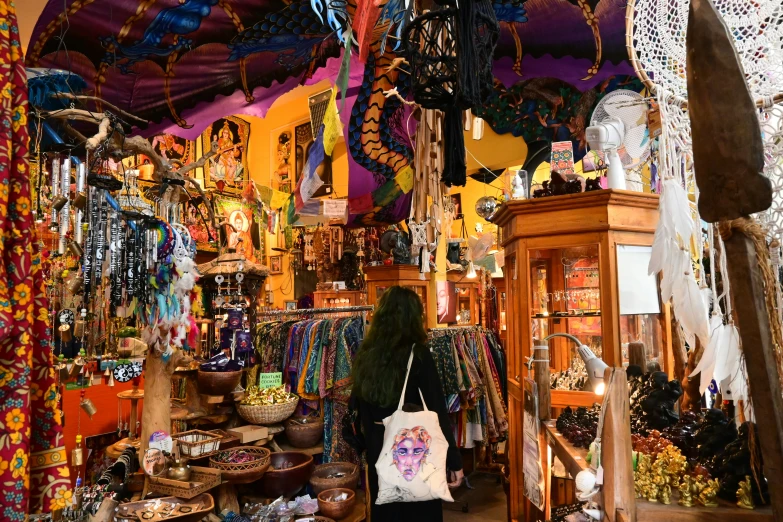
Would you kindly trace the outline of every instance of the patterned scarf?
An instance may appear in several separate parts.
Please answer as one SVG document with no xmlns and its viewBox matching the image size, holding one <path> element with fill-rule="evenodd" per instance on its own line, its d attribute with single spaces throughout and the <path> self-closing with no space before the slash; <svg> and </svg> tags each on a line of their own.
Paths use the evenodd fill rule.
<svg viewBox="0 0 783 522">
<path fill-rule="evenodd" d="M 0 0 L 0 77 L 4 79 L 0 96 L 2 116 L 0 148 L 0 229 L 4 237 L 0 243 L 0 420 L 3 424 L 0 440 L 0 483 L 4 484 L 0 502 L 0 518 L 9 521 L 23 521 L 28 513 L 47 512 L 64 508 L 71 504 L 71 486 L 59 412 L 57 408 L 58 395 L 52 360 L 47 302 L 32 210 L 29 177 L 27 117 L 27 88 L 15 11 L 9 0 Z"/>
</svg>

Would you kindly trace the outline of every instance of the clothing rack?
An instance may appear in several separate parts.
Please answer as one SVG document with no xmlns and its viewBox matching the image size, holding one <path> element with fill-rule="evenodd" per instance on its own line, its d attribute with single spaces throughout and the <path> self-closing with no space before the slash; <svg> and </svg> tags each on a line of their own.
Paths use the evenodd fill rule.
<svg viewBox="0 0 783 522">
<path fill-rule="evenodd" d="M 333 313 L 370 312 L 374 310 L 374 306 L 370 305 L 365 305 L 363 306 L 331 307 L 325 308 L 300 309 L 294 310 L 276 310 L 260 311 L 259 316 L 276 316 L 299 315 L 309 315 Z"/>
</svg>

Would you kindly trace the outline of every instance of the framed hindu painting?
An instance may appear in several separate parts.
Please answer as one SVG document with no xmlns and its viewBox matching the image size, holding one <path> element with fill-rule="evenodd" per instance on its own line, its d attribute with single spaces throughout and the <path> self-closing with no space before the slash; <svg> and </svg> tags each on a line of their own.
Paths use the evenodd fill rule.
<svg viewBox="0 0 783 522">
<path fill-rule="evenodd" d="M 293 136 L 294 132 L 292 126 L 286 126 L 272 131 L 271 136 L 271 175 L 272 188 L 281 192 L 288 193 L 292 193 L 294 180 L 295 159 L 292 153 L 294 142 Z"/>
<path fill-rule="evenodd" d="M 224 196 L 216 196 L 214 200 L 214 207 L 217 220 L 225 223 L 221 236 L 221 242 L 227 250 L 242 253 L 246 259 L 255 263 L 262 263 L 265 250 L 265 239 L 264 230 L 254 206 L 246 203 L 242 200 Z"/>
<path fill-rule="evenodd" d="M 309 120 L 306 120 L 302 123 L 296 125 L 294 129 L 295 143 L 294 151 L 295 161 L 295 183 L 298 183 L 301 177 L 311 149 L 314 143 L 314 136 L 312 130 L 312 126 Z M 331 157 L 324 155 L 324 159 L 316 168 L 316 172 L 323 182 L 323 185 L 314 193 L 312 197 L 323 197 L 331 194 L 333 185 L 332 174 L 332 161 Z"/>
<path fill-rule="evenodd" d="M 209 218 L 209 213 L 208 206 L 212 202 L 200 196 L 196 197 L 191 194 L 191 198 L 184 205 L 184 212 L 183 221 L 196 245 L 198 251 L 215 252 L 218 250 L 218 233 L 211 225 Z M 216 222 L 221 216 L 216 212 Z"/>
<path fill-rule="evenodd" d="M 215 189 L 219 192 L 230 194 L 240 194 L 246 181 L 250 179 L 248 168 L 248 143 L 250 131 L 250 123 L 235 116 L 228 116 L 217 120 L 205 129 L 201 137 L 203 151 L 210 151 L 211 143 L 216 141 L 218 145 L 218 153 L 207 161 L 204 167 L 205 186 L 207 190 Z"/>
</svg>

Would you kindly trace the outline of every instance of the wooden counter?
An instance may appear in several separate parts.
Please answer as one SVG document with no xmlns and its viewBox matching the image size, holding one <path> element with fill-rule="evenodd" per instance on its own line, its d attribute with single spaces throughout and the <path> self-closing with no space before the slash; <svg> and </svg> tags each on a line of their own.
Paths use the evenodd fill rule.
<svg viewBox="0 0 783 522">
<path fill-rule="evenodd" d="M 735 504 L 719 499 L 720 506 L 713 508 L 709 508 L 699 505 L 688 507 L 677 504 L 678 496 L 675 491 L 672 496 L 672 504 L 666 505 L 656 502 L 651 502 L 641 499 L 636 500 L 636 522 L 692 522 L 709 520 L 711 522 L 772 522 L 773 518 L 771 506 L 760 506 L 753 510 L 748 510 L 740 508 Z"/>
</svg>

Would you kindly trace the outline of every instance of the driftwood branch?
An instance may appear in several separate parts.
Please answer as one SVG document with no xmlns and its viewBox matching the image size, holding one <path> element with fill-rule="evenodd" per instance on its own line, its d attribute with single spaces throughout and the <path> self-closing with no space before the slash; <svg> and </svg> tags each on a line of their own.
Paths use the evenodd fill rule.
<svg viewBox="0 0 783 522">
<path fill-rule="evenodd" d="M 204 166 L 210 158 L 216 155 L 219 149 L 218 143 L 216 141 L 212 141 L 210 150 L 205 153 L 200 159 L 195 162 L 187 164 L 179 169 L 174 173 L 184 177 L 186 173 L 196 169 Z"/>
<path fill-rule="evenodd" d="M 98 132 L 92 137 L 87 139 L 85 146 L 87 150 L 93 150 L 99 147 L 101 143 L 105 141 L 113 130 L 111 127 L 111 122 L 109 118 L 103 118 L 100 123 L 98 128 Z"/>
<path fill-rule="evenodd" d="M 70 126 L 66 120 L 62 122 L 64 127 L 69 134 L 86 143 L 86 149 L 95 149 L 102 143 L 108 142 L 108 152 L 120 152 L 127 155 L 132 154 L 142 154 L 148 158 L 153 166 L 153 172 L 152 177 L 155 182 L 161 183 L 166 179 L 184 181 L 190 184 L 205 201 L 212 227 L 217 231 L 217 226 L 213 208 L 203 189 L 192 177 L 187 177 L 187 173 L 204 166 L 218 151 L 218 142 L 213 142 L 210 149 L 199 160 L 182 166 L 177 170 L 164 158 L 158 154 L 148 140 L 140 136 L 127 137 L 115 128 L 109 115 L 105 113 L 93 113 L 79 109 L 65 109 L 57 112 L 47 113 L 47 117 L 65 120 L 75 119 L 99 124 L 99 130 L 93 137 L 87 138 Z M 182 190 L 180 186 L 176 188 Z"/>
<path fill-rule="evenodd" d="M 83 95 L 75 95 L 71 93 L 53 93 L 50 97 L 62 99 L 66 99 L 83 102 L 90 101 L 99 103 L 108 108 L 117 115 L 127 119 L 131 119 L 143 124 L 147 124 L 150 122 L 127 112 L 104 100 L 95 96 Z"/>
</svg>

